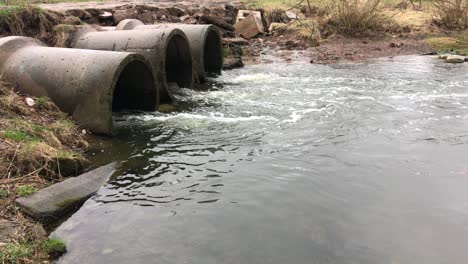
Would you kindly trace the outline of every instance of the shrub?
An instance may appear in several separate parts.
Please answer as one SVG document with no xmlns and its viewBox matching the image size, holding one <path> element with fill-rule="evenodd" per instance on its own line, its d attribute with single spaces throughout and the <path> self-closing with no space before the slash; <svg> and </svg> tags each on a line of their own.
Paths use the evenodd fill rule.
<svg viewBox="0 0 468 264">
<path fill-rule="evenodd" d="M 329 22 L 334 27 L 337 32 L 345 35 L 354 36 L 365 35 L 369 33 L 369 31 L 379 30 L 383 28 L 387 18 L 381 13 L 379 8 L 381 3 L 381 0 L 338 0 L 332 7 L 332 14 Z"/>
<path fill-rule="evenodd" d="M 434 20 L 437 25 L 443 27 L 447 29 L 456 30 L 463 30 L 468 28 L 468 0 L 431 0 L 435 7 L 435 15 Z"/>
</svg>

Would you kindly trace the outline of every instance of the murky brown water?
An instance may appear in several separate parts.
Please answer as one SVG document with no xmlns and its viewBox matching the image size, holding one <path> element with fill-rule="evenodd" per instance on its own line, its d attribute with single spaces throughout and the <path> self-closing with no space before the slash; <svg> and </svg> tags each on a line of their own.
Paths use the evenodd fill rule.
<svg viewBox="0 0 468 264">
<path fill-rule="evenodd" d="M 123 167 L 115 177 L 54 233 L 68 242 L 69 251 L 59 263 L 214 263 L 273 263 L 277 264 L 344 263 L 468 263 L 468 92 L 468 64 L 450 65 L 429 57 L 399 57 L 365 63 L 334 66 L 311 65 L 306 63 L 257 65 L 225 73 L 211 88 L 179 97 L 179 111 L 167 114 L 134 114 L 119 117 L 119 136 L 114 139 L 112 151 L 100 155 L 99 159 L 120 159 Z"/>
</svg>

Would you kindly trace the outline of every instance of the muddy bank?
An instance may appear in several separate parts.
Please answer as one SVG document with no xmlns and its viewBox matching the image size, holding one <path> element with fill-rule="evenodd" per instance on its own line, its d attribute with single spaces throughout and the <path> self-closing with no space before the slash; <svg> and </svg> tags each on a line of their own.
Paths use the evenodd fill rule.
<svg viewBox="0 0 468 264">
<path fill-rule="evenodd" d="M 427 34 L 412 31 L 411 27 L 394 25 L 385 32 L 379 32 L 370 37 L 355 38 L 345 37 L 338 35 L 326 36 L 327 33 L 320 32 L 318 39 L 311 39 L 311 36 L 305 35 L 294 24 L 305 23 L 301 21 L 297 23 L 286 17 L 283 10 L 266 11 L 260 8 L 263 15 L 264 25 L 267 32 L 248 40 L 230 41 L 235 35 L 233 29 L 239 9 L 247 8 L 238 1 L 156 1 L 150 2 L 134 1 L 130 4 L 122 1 L 112 1 L 108 2 L 97 2 L 46 4 L 40 5 L 40 8 L 31 7 L 13 12 L 10 20 L 3 22 L 0 16 L 0 36 L 17 35 L 23 35 L 37 38 L 52 46 L 66 46 L 65 40 L 76 25 L 89 24 L 99 26 L 115 26 L 124 19 L 138 19 L 146 24 L 163 23 L 214 24 L 222 30 L 225 40 L 226 54 L 229 59 L 231 46 L 241 46 L 246 63 L 268 62 L 268 59 L 260 59 L 259 55 L 266 52 L 290 60 L 295 59 L 283 54 L 289 54 L 291 50 L 302 51 L 309 61 L 316 63 L 335 63 L 343 61 L 359 61 L 371 58 L 415 54 L 423 54 L 435 51 L 425 40 Z M 288 28 L 281 30 L 268 30 L 270 23 L 285 23 Z M 18 28 L 16 21 L 22 21 L 22 26 Z"/>
</svg>

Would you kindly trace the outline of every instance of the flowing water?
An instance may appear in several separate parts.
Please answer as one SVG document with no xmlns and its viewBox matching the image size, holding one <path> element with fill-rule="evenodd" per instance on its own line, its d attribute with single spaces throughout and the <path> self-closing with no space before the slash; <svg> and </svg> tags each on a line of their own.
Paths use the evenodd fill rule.
<svg viewBox="0 0 468 264">
<path fill-rule="evenodd" d="M 118 135 L 112 142 L 112 147 L 97 155 L 96 159 L 121 160 L 121 168 L 103 188 L 53 234 L 67 240 L 69 251 L 59 263 L 149 263 L 244 264 L 251 263 L 300 264 L 323 263 L 468 263 L 468 225 L 468 64 L 450 65 L 431 57 L 410 56 L 376 60 L 365 63 L 326 66 L 303 63 L 255 65 L 227 72 L 213 84 L 202 91 L 190 92 L 178 98 L 178 110 L 168 113 L 145 113 L 129 114 L 117 117 Z"/>
</svg>

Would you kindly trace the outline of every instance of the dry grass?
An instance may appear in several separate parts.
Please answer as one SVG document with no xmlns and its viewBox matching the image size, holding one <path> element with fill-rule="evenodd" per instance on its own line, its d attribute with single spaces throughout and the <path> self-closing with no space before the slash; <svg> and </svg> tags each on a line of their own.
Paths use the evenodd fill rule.
<svg viewBox="0 0 468 264">
<path fill-rule="evenodd" d="M 22 97 L 14 92 L 4 84 L 0 82 L 0 216 L 16 225 L 16 233 L 11 237 L 11 241 L 0 249 L 0 263 L 37 263 L 48 259 L 47 252 L 47 238 L 45 234 L 39 234 L 35 231 L 38 227 L 33 221 L 20 213 L 15 205 L 15 199 L 20 196 L 30 195 L 37 190 L 62 179 L 62 177 L 78 174 L 86 161 L 81 154 L 83 149 L 87 148 L 87 143 L 77 130 L 75 124 L 51 102 L 46 98 L 35 98 L 35 105 L 31 107 L 25 104 Z"/>
<path fill-rule="evenodd" d="M 332 7 L 331 17 L 330 18 L 329 23 L 338 33 L 349 36 L 362 36 L 371 34 L 385 29 L 385 25 L 390 22 L 390 18 L 384 15 L 381 8 L 381 0 L 338 0 Z"/>
<path fill-rule="evenodd" d="M 52 28 L 59 23 L 60 17 L 59 13 L 57 13 L 50 11 L 46 11 L 36 6 L 28 5 L 23 5 L 19 6 L 0 6 L 0 34 L 9 35 L 17 35 L 34 37 L 44 41 L 46 41 L 51 38 Z"/>
<path fill-rule="evenodd" d="M 452 30 L 463 30 L 468 28 L 468 0 L 431 0 L 435 7 L 434 12 L 435 14 L 434 21 L 441 27 Z"/>
</svg>

